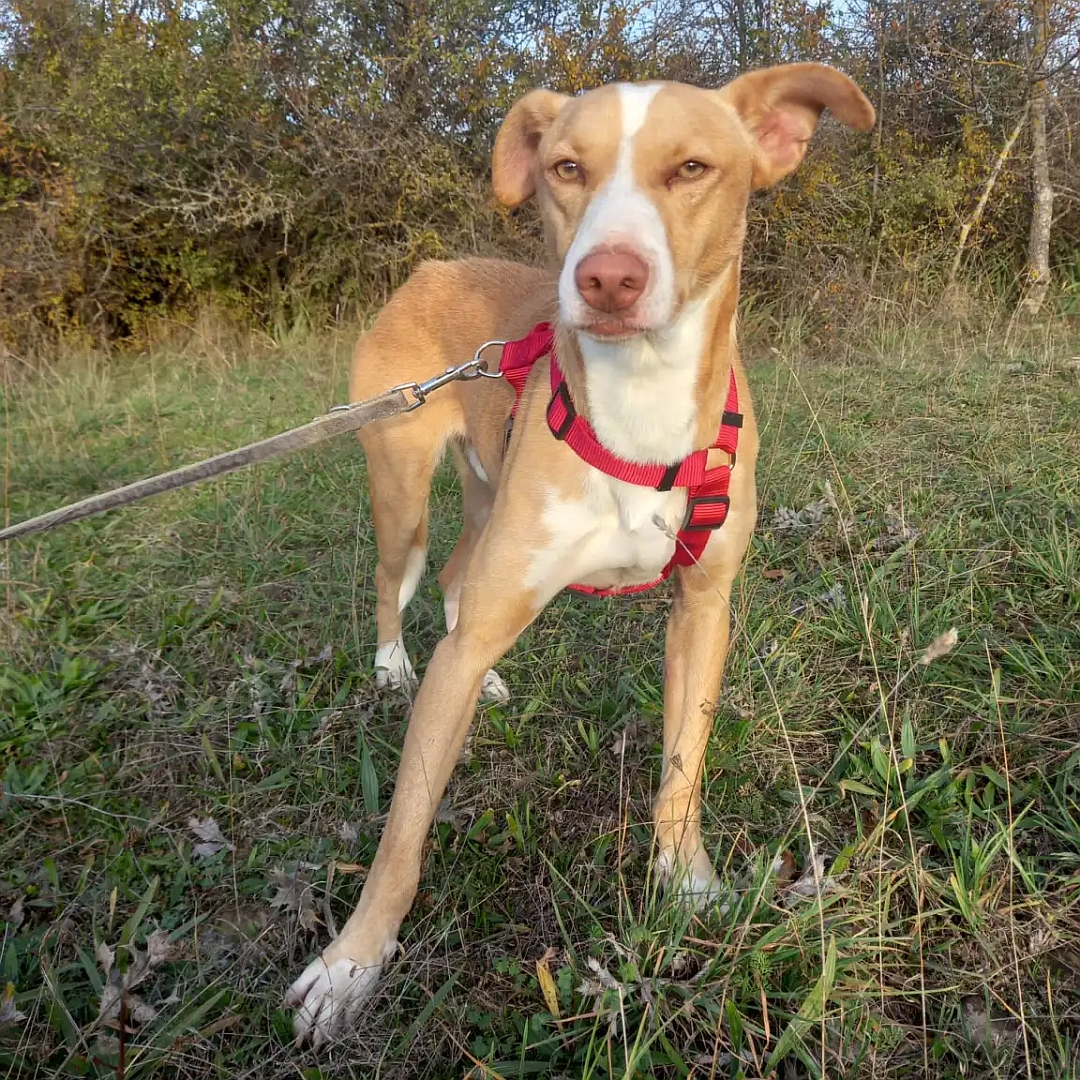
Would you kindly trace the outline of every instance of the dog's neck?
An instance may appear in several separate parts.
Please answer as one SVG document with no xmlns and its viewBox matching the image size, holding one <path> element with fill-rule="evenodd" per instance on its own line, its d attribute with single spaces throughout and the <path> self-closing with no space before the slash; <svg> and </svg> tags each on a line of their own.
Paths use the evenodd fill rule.
<svg viewBox="0 0 1080 1080">
<path fill-rule="evenodd" d="M 732 365 L 737 361 L 736 318 L 739 290 L 739 269 L 737 261 L 726 271 L 707 295 L 686 305 L 666 328 L 625 341 L 608 343 L 559 328 L 557 354 L 576 408 L 591 424 L 600 442 L 618 456 L 634 462 L 671 464 L 712 443 L 720 426 Z"/>
</svg>

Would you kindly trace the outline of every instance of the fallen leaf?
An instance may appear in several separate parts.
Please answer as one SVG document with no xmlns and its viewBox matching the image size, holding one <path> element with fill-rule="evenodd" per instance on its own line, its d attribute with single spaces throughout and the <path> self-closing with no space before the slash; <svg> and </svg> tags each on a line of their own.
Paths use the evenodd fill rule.
<svg viewBox="0 0 1080 1080">
<path fill-rule="evenodd" d="M 543 996 L 549 1012 L 555 1019 L 559 1019 L 560 1015 L 559 1004 L 555 982 L 550 969 L 550 962 L 558 956 L 557 950 L 549 947 L 541 958 L 536 961 L 536 972 Z"/>
<path fill-rule="evenodd" d="M 305 929 L 312 930 L 320 923 L 312 896 L 312 885 L 301 873 L 290 874 L 283 870 L 273 870 L 267 875 L 267 879 L 278 887 L 276 894 L 269 902 L 272 907 L 278 908 L 295 915 L 299 925 Z"/>
<path fill-rule="evenodd" d="M 808 864 L 798 879 L 791 884 L 786 891 L 786 895 L 789 902 L 793 899 L 815 897 L 836 890 L 837 885 L 834 879 L 825 875 L 825 857 L 820 855 L 815 855 Z"/>
<path fill-rule="evenodd" d="M 115 966 L 115 951 L 102 941 L 95 950 L 96 959 L 107 975 L 107 982 L 102 995 L 98 1017 L 99 1024 L 118 1030 L 133 1031 L 152 1022 L 158 1015 L 158 1010 L 132 991 L 147 979 L 153 970 L 165 964 L 175 953 L 167 932 L 160 929 L 148 936 L 146 952 L 127 946 L 131 961 L 125 972 Z"/>
<path fill-rule="evenodd" d="M 790 850 L 785 849 L 773 862 L 773 874 L 777 884 L 785 884 L 794 880 L 797 870 L 796 860 Z"/>
<path fill-rule="evenodd" d="M 147 939 L 147 960 L 150 968 L 156 968 L 170 961 L 176 952 L 175 945 L 170 941 L 169 932 L 160 929 L 153 932 Z"/>
<path fill-rule="evenodd" d="M 777 568 L 775 569 L 767 569 L 762 572 L 762 576 L 764 579 L 773 581 L 786 579 L 787 571 Z"/>
<path fill-rule="evenodd" d="M 96 948 L 95 953 L 95 957 L 104 974 L 108 976 L 114 965 L 115 961 L 115 951 L 108 946 L 106 942 L 102 941 Z"/>
<path fill-rule="evenodd" d="M 191 817 L 188 822 L 188 826 L 200 842 L 194 845 L 193 850 L 194 855 L 201 858 L 213 856 L 222 850 L 234 851 L 234 846 L 224 838 L 218 825 L 211 816 L 201 820 L 196 817 Z"/>
<path fill-rule="evenodd" d="M 352 862 L 344 862 L 334 861 L 334 869 L 336 873 L 350 874 L 367 872 L 368 865 Z"/>
<path fill-rule="evenodd" d="M 7 983 L 0 997 L 0 1028 L 9 1025 L 17 1024 L 26 1018 L 26 1014 L 22 1013 L 14 1004 L 15 988 L 12 983 Z"/>
<path fill-rule="evenodd" d="M 351 844 L 356 842 L 359 837 L 359 829 L 357 824 L 347 822 L 343 822 L 339 828 L 338 835 L 343 842 Z"/>
<path fill-rule="evenodd" d="M 103 992 L 98 1017 L 98 1023 L 105 1026 L 130 1033 L 134 1031 L 133 1025 L 140 1027 L 152 1022 L 158 1015 L 157 1010 L 146 1002 L 138 995 L 131 993 L 124 984 L 127 977 L 114 968 Z"/>
<path fill-rule="evenodd" d="M 10 909 L 6 920 L 12 930 L 17 930 L 21 925 L 24 920 L 24 906 L 23 897 L 18 897 Z"/>
</svg>

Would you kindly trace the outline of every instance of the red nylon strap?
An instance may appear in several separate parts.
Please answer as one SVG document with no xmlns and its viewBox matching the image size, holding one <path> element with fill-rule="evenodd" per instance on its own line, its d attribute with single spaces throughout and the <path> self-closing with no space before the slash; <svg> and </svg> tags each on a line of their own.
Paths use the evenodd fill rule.
<svg viewBox="0 0 1080 1080">
<path fill-rule="evenodd" d="M 547 412 L 548 425 L 554 436 L 567 443 L 584 462 L 606 474 L 629 483 L 665 491 L 675 487 L 687 487 L 687 514 L 676 538 L 675 554 L 655 581 L 621 588 L 603 589 L 580 585 L 567 586 L 572 590 L 598 597 L 641 593 L 654 587 L 669 577 L 675 566 L 693 565 L 700 559 L 712 531 L 722 527 L 728 514 L 730 477 L 734 463 L 742 421 L 735 375 L 732 369 L 723 419 L 718 436 L 709 449 L 719 449 L 731 454 L 732 462 L 707 470 L 708 449 L 695 451 L 676 466 L 650 465 L 626 461 L 603 446 L 586 420 L 576 413 L 554 351 L 554 330 L 550 323 L 540 323 L 526 338 L 505 344 L 499 370 L 516 391 L 512 415 L 516 414 L 531 367 L 543 356 L 549 354 L 552 395 Z"/>
<path fill-rule="evenodd" d="M 514 415 L 516 413 L 529 373 L 537 360 L 552 352 L 554 344 L 554 327 L 549 323 L 539 323 L 525 338 L 504 344 L 499 370 L 515 391 Z"/>
</svg>

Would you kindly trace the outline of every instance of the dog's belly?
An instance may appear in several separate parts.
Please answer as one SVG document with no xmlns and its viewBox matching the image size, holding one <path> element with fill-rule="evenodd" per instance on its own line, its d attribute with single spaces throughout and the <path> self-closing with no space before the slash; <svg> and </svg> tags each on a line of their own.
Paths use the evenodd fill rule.
<svg viewBox="0 0 1080 1080">
<path fill-rule="evenodd" d="M 580 500 L 570 500 L 554 492 L 548 494 L 542 521 L 552 540 L 550 546 L 535 553 L 527 584 L 543 591 L 555 591 L 570 583 L 609 588 L 640 584 L 656 580 L 675 552 L 675 536 L 685 512 L 686 491 L 661 492 L 616 480 L 589 469 Z"/>
</svg>

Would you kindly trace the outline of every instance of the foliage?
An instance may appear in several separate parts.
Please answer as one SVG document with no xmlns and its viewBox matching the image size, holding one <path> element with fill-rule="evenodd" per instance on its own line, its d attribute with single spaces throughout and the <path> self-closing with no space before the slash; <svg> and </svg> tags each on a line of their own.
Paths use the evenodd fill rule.
<svg viewBox="0 0 1080 1080">
<path fill-rule="evenodd" d="M 504 215 L 489 196 L 488 153 L 500 119 L 519 92 L 539 84 L 574 92 L 611 79 L 675 77 L 714 86 L 751 66 L 803 59 L 830 61 L 859 79 L 881 109 L 881 131 L 857 137 L 827 125 L 801 173 L 754 206 L 748 265 L 754 287 L 790 299 L 793 274 L 836 313 L 880 286 L 932 300 L 958 228 L 977 198 L 991 161 L 1026 99 L 1028 34 L 1026 9 L 1014 3 L 870 0 L 854 5 L 818 5 L 805 0 L 623 0 L 598 6 L 583 0 L 406 0 L 361 5 L 352 0 L 145 0 L 128 6 L 84 0 L 24 0 L 0 6 L 0 336 L 14 348 L 43 331 L 96 340 L 146 340 L 155 322 L 190 318 L 208 304 L 269 327 L 342 317 L 398 284 L 420 257 L 497 249 L 531 259 L 539 253 L 532 212 Z M 972 276 L 998 293 L 1009 290 L 1022 259 L 1031 186 L 1019 151 L 998 183 L 990 208 L 970 242 Z M 1075 33 L 1068 30 L 1074 0 L 1056 0 L 1053 69 L 1056 132 L 1077 121 Z M 1054 131 L 1058 265 L 1074 266 L 1080 228 L 1074 198 L 1075 144 Z"/>
</svg>

